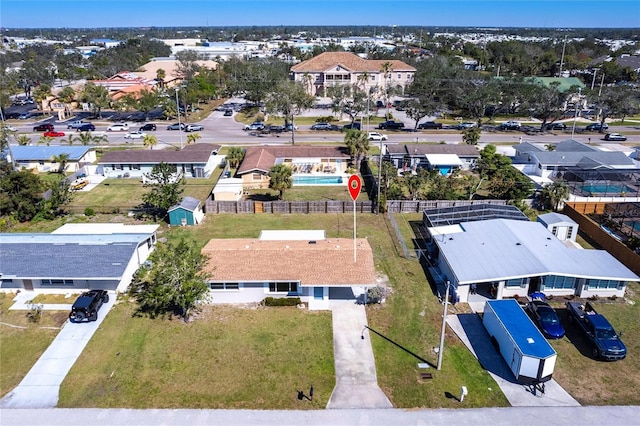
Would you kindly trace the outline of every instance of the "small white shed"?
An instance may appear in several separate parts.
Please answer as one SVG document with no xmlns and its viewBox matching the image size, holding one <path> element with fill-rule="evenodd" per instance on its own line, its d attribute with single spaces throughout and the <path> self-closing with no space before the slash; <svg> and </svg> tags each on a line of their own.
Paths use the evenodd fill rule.
<svg viewBox="0 0 640 426">
<path fill-rule="evenodd" d="M 578 231 L 578 224 L 566 215 L 558 213 L 549 213 L 538 216 L 537 221 L 542 224 L 554 235 L 560 240 L 563 241 L 569 240 L 575 242 Z"/>
</svg>

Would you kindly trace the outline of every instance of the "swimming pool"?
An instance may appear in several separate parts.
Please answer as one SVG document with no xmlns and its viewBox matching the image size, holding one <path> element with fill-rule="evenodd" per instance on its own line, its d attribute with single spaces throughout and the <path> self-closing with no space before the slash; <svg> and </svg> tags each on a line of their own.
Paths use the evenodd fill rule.
<svg viewBox="0 0 640 426">
<path fill-rule="evenodd" d="M 623 192 L 628 193 L 636 193 L 635 189 L 622 184 L 586 184 L 581 187 L 582 191 L 589 193 L 596 193 L 600 194 L 604 193 L 613 194 L 618 194 Z"/>
<path fill-rule="evenodd" d="M 293 184 L 296 185 L 339 185 L 343 184 L 343 178 L 340 176 L 293 176 Z"/>
</svg>

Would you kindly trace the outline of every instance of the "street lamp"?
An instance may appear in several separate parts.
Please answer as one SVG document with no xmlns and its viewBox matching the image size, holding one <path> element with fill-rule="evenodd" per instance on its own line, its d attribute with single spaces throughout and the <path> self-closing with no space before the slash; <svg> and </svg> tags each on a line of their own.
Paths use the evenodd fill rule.
<svg viewBox="0 0 640 426">
<path fill-rule="evenodd" d="M 178 96 L 179 87 L 178 86 L 174 87 L 176 98 L 176 103 L 178 122 L 178 127 L 180 139 L 180 149 L 182 150 L 183 146 L 182 127 L 181 128 L 180 115 L 180 110 Z"/>
<path fill-rule="evenodd" d="M 581 88 L 578 88 L 579 92 L 578 93 L 578 99 L 576 103 L 574 105 L 575 111 L 573 124 L 572 128 L 572 132 L 571 139 L 575 138 L 574 137 L 575 130 L 577 117 L 578 113 L 578 104 L 580 103 L 581 93 Z"/>
<path fill-rule="evenodd" d="M 446 286 L 445 296 L 444 303 L 444 309 L 443 316 L 441 333 L 440 340 L 440 345 L 438 351 L 437 370 L 441 370 L 442 359 L 443 355 L 443 351 L 444 339 L 446 326 L 447 306 L 448 308 L 449 290 L 450 282 L 447 280 L 445 284 Z"/>
</svg>

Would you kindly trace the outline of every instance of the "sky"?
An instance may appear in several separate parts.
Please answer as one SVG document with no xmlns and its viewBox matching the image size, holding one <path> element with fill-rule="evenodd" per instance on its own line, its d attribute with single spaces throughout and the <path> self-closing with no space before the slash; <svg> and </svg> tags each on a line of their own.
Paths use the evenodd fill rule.
<svg viewBox="0 0 640 426">
<path fill-rule="evenodd" d="M 547 28 L 640 28 L 640 0 L 522 0 L 476 1 L 440 0 L 290 0 L 282 1 L 254 0 L 39 0 L 0 0 L 0 28 L 57 28 L 154 27 L 261 26 L 347 25 L 394 26 L 542 27 Z"/>
</svg>

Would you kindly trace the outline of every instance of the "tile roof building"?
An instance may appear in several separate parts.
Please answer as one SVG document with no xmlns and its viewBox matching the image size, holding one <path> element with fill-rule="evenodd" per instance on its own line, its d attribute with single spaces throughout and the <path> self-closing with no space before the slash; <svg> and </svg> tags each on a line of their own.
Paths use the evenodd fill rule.
<svg viewBox="0 0 640 426">
<path fill-rule="evenodd" d="M 367 60 L 349 52 L 325 52 L 313 58 L 295 65 L 290 70 L 291 79 L 302 83 L 306 87 L 307 93 L 313 96 L 327 96 L 326 88 L 341 84 L 357 85 L 366 93 L 376 92 L 380 94 L 384 93 L 387 87 L 392 87 L 399 93 L 403 93 L 406 86 L 412 82 L 416 71 L 415 68 L 399 60 Z M 390 69 L 386 76 L 383 70 L 385 64 L 390 64 Z"/>
</svg>

